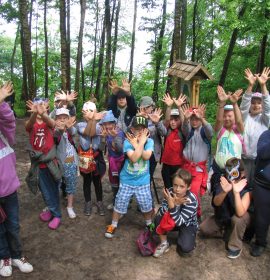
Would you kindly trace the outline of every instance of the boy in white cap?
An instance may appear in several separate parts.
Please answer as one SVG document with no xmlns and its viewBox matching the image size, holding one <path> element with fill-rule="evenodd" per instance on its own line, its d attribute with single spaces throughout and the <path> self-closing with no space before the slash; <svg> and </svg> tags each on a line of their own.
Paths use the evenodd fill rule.
<svg viewBox="0 0 270 280">
<path fill-rule="evenodd" d="M 63 175 L 65 182 L 67 197 L 67 210 L 68 216 L 72 219 L 76 218 L 76 215 L 73 209 L 73 204 L 74 196 L 76 189 L 78 173 L 78 156 L 75 147 L 73 138 L 76 134 L 76 130 L 74 127 L 75 121 L 75 117 L 69 117 L 69 110 L 65 108 L 60 108 L 56 109 L 54 137 L 57 148 L 57 156 L 58 160 L 62 163 L 63 169 Z"/>
</svg>

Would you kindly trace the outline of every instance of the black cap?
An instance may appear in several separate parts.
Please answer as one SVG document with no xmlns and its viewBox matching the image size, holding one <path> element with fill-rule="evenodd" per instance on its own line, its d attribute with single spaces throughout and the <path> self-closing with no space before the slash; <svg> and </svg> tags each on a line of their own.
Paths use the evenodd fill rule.
<svg viewBox="0 0 270 280">
<path fill-rule="evenodd" d="M 132 127 L 143 126 L 146 128 L 148 127 L 148 121 L 145 117 L 141 116 L 135 116 L 132 120 L 131 125 Z"/>
</svg>

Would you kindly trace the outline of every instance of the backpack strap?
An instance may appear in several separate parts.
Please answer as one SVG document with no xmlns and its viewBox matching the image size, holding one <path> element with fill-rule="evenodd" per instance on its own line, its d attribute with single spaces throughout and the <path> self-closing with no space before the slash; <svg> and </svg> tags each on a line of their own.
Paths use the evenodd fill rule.
<svg viewBox="0 0 270 280">
<path fill-rule="evenodd" d="M 227 129 L 223 126 L 219 132 L 217 136 L 217 141 L 219 141 L 219 140 L 225 132 L 226 130 Z"/>
<path fill-rule="evenodd" d="M 242 136 L 235 125 L 233 127 L 234 134 L 235 133 L 242 145 L 243 152 L 246 153 L 246 147 L 245 145 L 243 136 Z"/>
</svg>

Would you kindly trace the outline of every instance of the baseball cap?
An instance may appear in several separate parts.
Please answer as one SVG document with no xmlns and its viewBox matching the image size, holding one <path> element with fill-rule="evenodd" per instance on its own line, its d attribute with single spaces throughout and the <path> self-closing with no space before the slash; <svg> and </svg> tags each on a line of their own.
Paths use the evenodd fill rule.
<svg viewBox="0 0 270 280">
<path fill-rule="evenodd" d="M 131 122 L 131 125 L 132 127 L 143 126 L 146 128 L 148 127 L 148 122 L 146 118 L 142 116 L 134 116 Z"/>
<path fill-rule="evenodd" d="M 252 94 L 251 97 L 252 98 L 258 98 L 262 99 L 262 94 L 258 92 L 256 92 Z"/>
<path fill-rule="evenodd" d="M 63 115 L 68 115 L 69 117 L 70 113 L 69 115 L 69 110 L 65 108 L 58 108 L 60 109 L 56 109 L 56 116 Z"/>
<path fill-rule="evenodd" d="M 96 106 L 95 103 L 91 102 L 92 101 L 87 101 L 87 102 L 83 104 L 83 106 L 82 110 L 87 111 L 91 110 L 92 111 L 96 110 Z"/>
<path fill-rule="evenodd" d="M 140 99 L 139 106 L 140 107 L 145 108 L 150 106 L 154 106 L 155 104 L 155 103 L 151 97 L 149 96 L 144 96 Z"/>
<path fill-rule="evenodd" d="M 106 112 L 105 116 L 101 119 L 100 124 L 102 124 L 108 122 L 117 122 L 117 120 L 114 116 L 112 110 L 110 110 Z"/>
<path fill-rule="evenodd" d="M 229 104 L 228 104 L 224 106 L 224 110 L 227 111 L 233 110 L 233 105 Z"/>
<path fill-rule="evenodd" d="M 179 116 L 179 110 L 177 109 L 171 109 L 171 111 L 170 115 L 173 116 Z"/>
</svg>

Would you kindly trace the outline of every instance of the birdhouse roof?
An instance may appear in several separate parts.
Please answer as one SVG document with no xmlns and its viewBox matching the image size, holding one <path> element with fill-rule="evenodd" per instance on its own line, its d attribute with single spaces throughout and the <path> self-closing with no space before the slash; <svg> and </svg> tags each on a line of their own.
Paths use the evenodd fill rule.
<svg viewBox="0 0 270 280">
<path fill-rule="evenodd" d="M 168 69 L 167 74 L 171 76 L 175 76 L 179 78 L 183 79 L 186 81 L 188 81 L 192 79 L 204 80 L 208 79 L 213 80 L 212 76 L 207 70 L 204 66 L 198 63 L 190 61 L 186 61 L 178 60 Z"/>
</svg>

